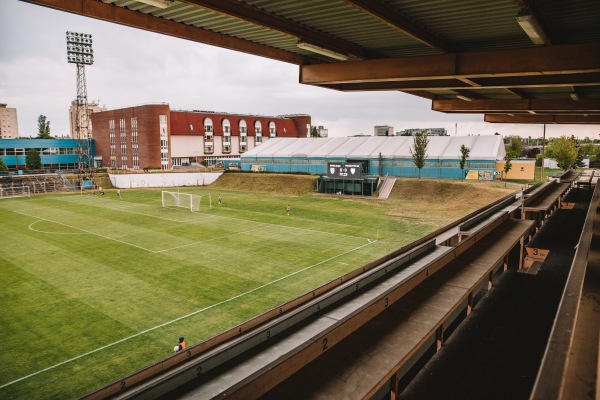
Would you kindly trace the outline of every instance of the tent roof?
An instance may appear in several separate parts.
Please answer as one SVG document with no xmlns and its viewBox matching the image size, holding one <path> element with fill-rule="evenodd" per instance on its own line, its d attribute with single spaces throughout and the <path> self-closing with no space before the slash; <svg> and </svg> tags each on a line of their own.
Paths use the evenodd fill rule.
<svg viewBox="0 0 600 400">
<path fill-rule="evenodd" d="M 328 138 L 273 138 L 245 153 L 242 157 L 277 157 L 281 158 L 290 157 L 315 158 L 376 158 L 380 156 L 384 158 L 412 158 L 411 151 L 414 141 L 413 137 L 399 136 L 392 137 L 350 137 Z M 428 159 L 458 159 L 460 155 L 460 148 L 463 144 L 470 149 L 469 159 L 488 160 L 504 159 L 506 154 L 502 136 L 498 135 L 491 136 L 430 136 L 427 151 Z"/>
</svg>

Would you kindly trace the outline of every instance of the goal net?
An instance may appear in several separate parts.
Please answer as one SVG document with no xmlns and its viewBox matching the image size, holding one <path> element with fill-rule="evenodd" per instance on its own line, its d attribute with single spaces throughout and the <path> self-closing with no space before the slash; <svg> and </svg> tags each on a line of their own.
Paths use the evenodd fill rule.
<svg viewBox="0 0 600 400">
<path fill-rule="evenodd" d="M 180 207 L 188 209 L 193 212 L 201 210 L 201 201 L 204 196 L 192 194 L 176 192 L 166 191 L 162 191 L 162 207 Z"/>
<path fill-rule="evenodd" d="M 0 186 L 0 198 L 4 198 L 25 197 L 30 197 L 30 187 L 26 186 Z"/>
</svg>

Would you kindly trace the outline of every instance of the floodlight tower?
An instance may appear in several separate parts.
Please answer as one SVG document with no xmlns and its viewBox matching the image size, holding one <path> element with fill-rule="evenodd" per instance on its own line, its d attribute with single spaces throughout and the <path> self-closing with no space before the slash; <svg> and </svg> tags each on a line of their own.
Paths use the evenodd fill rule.
<svg viewBox="0 0 600 400">
<path fill-rule="evenodd" d="M 91 177 L 93 173 L 92 142 L 88 111 L 87 92 L 85 72 L 85 65 L 93 65 L 92 35 L 88 34 L 71 32 L 66 32 L 67 44 L 67 55 L 69 63 L 75 63 L 77 68 L 77 92 L 75 114 L 75 131 L 77 142 L 77 153 L 78 175 L 90 176 Z"/>
</svg>

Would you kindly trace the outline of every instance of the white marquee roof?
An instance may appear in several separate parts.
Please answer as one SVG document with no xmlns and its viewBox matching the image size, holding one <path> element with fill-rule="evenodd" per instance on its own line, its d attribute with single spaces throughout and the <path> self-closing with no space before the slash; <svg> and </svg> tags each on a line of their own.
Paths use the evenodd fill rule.
<svg viewBox="0 0 600 400">
<path fill-rule="evenodd" d="M 318 158 L 379 158 L 380 153 L 383 158 L 412 158 L 410 150 L 413 146 L 414 138 L 406 136 L 394 136 L 392 137 L 350 137 L 328 138 L 273 138 L 245 153 L 242 157 L 275 158 L 295 157 Z M 499 160 L 504 159 L 506 154 L 502 136 L 498 135 L 483 136 L 430 136 L 427 151 L 428 159 L 458 159 L 460 155 L 460 148 L 463 144 L 470 149 L 469 159 L 476 160 Z"/>
</svg>

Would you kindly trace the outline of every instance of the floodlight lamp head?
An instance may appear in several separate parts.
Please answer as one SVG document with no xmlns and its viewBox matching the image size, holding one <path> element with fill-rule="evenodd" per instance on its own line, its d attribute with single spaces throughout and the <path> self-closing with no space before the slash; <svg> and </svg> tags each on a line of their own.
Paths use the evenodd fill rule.
<svg viewBox="0 0 600 400">
<path fill-rule="evenodd" d="M 524 14 L 516 17 L 518 23 L 533 43 L 537 45 L 543 45 L 548 44 L 549 41 L 543 29 L 539 23 L 534 17 L 533 15 L 528 14 Z"/>
<path fill-rule="evenodd" d="M 342 61 L 346 61 L 350 58 L 348 55 L 344 54 L 328 49 L 309 43 L 300 41 L 296 44 L 299 48 L 329 57 L 335 59 Z"/>
<path fill-rule="evenodd" d="M 463 95 L 456 95 L 456 98 L 466 101 L 471 101 L 474 100 L 470 97 Z"/>
<path fill-rule="evenodd" d="M 67 55 L 69 63 L 84 64 L 90 65 L 93 64 L 92 35 L 90 34 L 79 33 L 67 31 L 66 33 L 67 43 Z"/>
<path fill-rule="evenodd" d="M 136 0 L 139 1 L 139 2 L 159 8 L 163 9 L 168 7 L 174 3 L 174 0 Z"/>
</svg>

